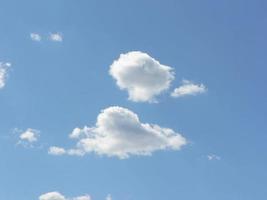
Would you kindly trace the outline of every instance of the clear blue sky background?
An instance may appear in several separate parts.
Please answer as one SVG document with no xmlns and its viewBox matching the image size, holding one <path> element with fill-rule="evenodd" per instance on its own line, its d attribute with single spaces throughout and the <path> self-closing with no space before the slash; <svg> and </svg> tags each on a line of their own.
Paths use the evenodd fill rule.
<svg viewBox="0 0 267 200">
<path fill-rule="evenodd" d="M 266 125 L 267 109 L 266 79 L 267 49 L 267 0 L 225 0 L 221 1 L 207 0 L 198 1 L 190 0 L 136 0 L 132 1 L 124 0 L 105 1 L 101 0 L 25 0 L 0 0 L 0 61 L 8 61 L 13 64 L 6 87 L 0 91 L 0 200 L 37 200 L 40 194 L 56 190 L 70 197 L 88 193 L 96 200 L 103 200 L 108 193 L 112 194 L 114 200 L 238 200 L 265 199 L 267 195 L 267 156 L 267 129 Z M 91 154 L 81 157 L 55 157 L 47 154 L 48 145 L 71 144 L 67 137 L 74 127 L 94 124 L 99 111 L 111 105 L 127 107 L 137 113 L 142 121 L 172 128 L 181 133 L 192 142 L 180 151 L 165 151 L 157 152 L 150 157 L 132 157 L 126 160 L 114 158 L 101 157 Z M 175 68 L 176 76 L 173 87 L 178 85 L 183 78 L 204 83 L 208 88 L 208 93 L 199 96 L 174 99 L 163 94 L 158 104 L 134 103 L 127 100 L 127 93 L 119 90 L 108 73 L 109 66 L 119 55 L 134 50 L 139 50 L 147 53 L 161 62 Z M 13 128 L 25 129 L 30 128 L 41 130 L 41 140 L 44 147 L 31 149 L 16 146 L 12 133 Z M 29 35 L 33 31 L 45 36 L 51 32 L 61 32 L 65 38 L 61 44 L 44 40 L 39 43 L 31 41 Z M 209 161 L 205 156 L 211 153 L 219 155 L 222 159 Z"/>
</svg>

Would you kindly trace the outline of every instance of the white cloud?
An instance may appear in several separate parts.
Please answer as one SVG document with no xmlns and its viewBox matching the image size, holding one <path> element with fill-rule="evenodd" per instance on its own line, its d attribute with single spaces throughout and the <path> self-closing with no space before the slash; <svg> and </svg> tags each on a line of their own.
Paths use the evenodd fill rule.
<svg viewBox="0 0 267 200">
<path fill-rule="evenodd" d="M 192 82 L 187 80 L 183 80 L 182 83 L 183 84 L 179 87 L 174 89 L 174 90 L 171 94 L 172 97 L 180 97 L 190 95 L 195 95 L 203 93 L 207 91 L 207 89 L 204 84 L 196 84 Z"/>
<path fill-rule="evenodd" d="M 50 193 L 42 194 L 39 198 L 39 200 L 66 200 L 66 199 L 63 195 L 58 192 L 48 192 Z"/>
<path fill-rule="evenodd" d="M 65 154 L 75 156 L 82 156 L 86 153 L 81 149 L 76 149 L 78 148 L 73 149 L 69 149 L 67 150 L 61 147 L 54 146 L 50 146 L 52 147 L 49 147 L 48 152 L 48 154 L 58 156 L 64 155 Z"/>
<path fill-rule="evenodd" d="M 57 42 L 62 42 L 63 41 L 63 37 L 62 34 L 58 33 L 51 33 L 49 36 L 50 40 Z"/>
<path fill-rule="evenodd" d="M 73 198 L 72 200 L 91 200 L 91 197 L 88 195 L 83 195 L 85 196 L 81 196 Z"/>
<path fill-rule="evenodd" d="M 51 192 L 43 194 L 39 197 L 39 200 L 91 200 L 91 197 L 88 195 L 80 196 L 71 198 L 67 198 L 63 195 L 61 193 L 54 191 L 56 192 Z"/>
<path fill-rule="evenodd" d="M 168 66 L 160 64 L 158 61 L 151 57 L 147 54 L 139 51 L 133 51 L 128 53 L 120 55 L 119 59 L 114 61 L 110 68 L 109 74 L 116 80 L 116 83 L 121 90 L 128 90 L 129 100 L 136 102 L 156 102 L 156 96 L 169 89 L 171 83 L 174 79 L 174 73 L 172 68 Z"/>
<path fill-rule="evenodd" d="M 21 142 L 33 143 L 38 141 L 39 135 L 39 131 L 34 129 L 28 128 L 27 130 L 21 133 L 19 137 Z"/>
<path fill-rule="evenodd" d="M 207 154 L 207 159 L 211 161 L 212 160 L 221 160 L 221 157 L 217 155 L 213 154 L 209 154 L 208 156 Z"/>
<path fill-rule="evenodd" d="M 86 132 L 90 131 L 90 128 L 86 126 L 82 129 L 78 128 L 74 128 L 74 129 L 70 135 L 68 136 L 72 139 L 76 139 L 79 138 L 84 135 L 86 135 Z"/>
<path fill-rule="evenodd" d="M 62 155 L 66 153 L 65 149 L 63 148 L 58 147 L 54 146 L 52 146 L 51 148 L 50 146 L 48 153 L 52 155 Z"/>
<path fill-rule="evenodd" d="M 30 38 L 34 41 L 41 41 L 42 38 L 41 37 L 38 33 L 30 33 Z"/>
<path fill-rule="evenodd" d="M 0 89 L 4 88 L 5 87 L 6 81 L 8 74 L 8 70 L 11 66 L 11 63 L 7 62 L 3 63 L 4 62 L 0 62 Z"/>
<path fill-rule="evenodd" d="M 83 154 L 94 152 L 99 155 L 114 156 L 122 159 L 127 158 L 132 155 L 151 155 L 154 151 L 170 149 L 171 150 L 178 150 L 187 143 L 186 139 L 180 134 L 171 129 L 161 127 L 158 125 L 145 123 L 141 123 L 137 114 L 125 108 L 119 107 L 110 107 L 105 109 L 98 115 L 96 125 L 90 128 L 85 126 L 83 129 L 75 128 L 70 137 L 78 140 L 76 148 L 68 150 L 67 152 L 70 156 L 71 151 L 78 153 L 73 155 L 85 155 Z"/>
</svg>

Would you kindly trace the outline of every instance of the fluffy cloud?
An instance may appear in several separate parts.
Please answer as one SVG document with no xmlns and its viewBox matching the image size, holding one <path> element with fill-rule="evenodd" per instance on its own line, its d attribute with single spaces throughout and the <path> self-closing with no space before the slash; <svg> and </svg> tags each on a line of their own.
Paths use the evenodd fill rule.
<svg viewBox="0 0 267 200">
<path fill-rule="evenodd" d="M 136 102 L 156 102 L 156 97 L 169 88 L 171 83 L 174 79 L 174 73 L 172 68 L 168 66 L 160 64 L 158 61 L 151 57 L 147 54 L 139 51 L 135 51 L 120 55 L 119 59 L 115 60 L 111 66 L 109 72 L 112 77 L 116 80 L 116 83 L 121 90 L 128 90 L 129 100 Z"/>
<path fill-rule="evenodd" d="M 28 128 L 27 130 L 21 133 L 19 137 L 21 142 L 33 143 L 38 141 L 39 135 L 39 131 L 34 129 Z"/>
<path fill-rule="evenodd" d="M 38 33 L 32 33 L 31 32 L 30 37 L 33 41 L 41 41 L 42 38 L 41 37 Z"/>
<path fill-rule="evenodd" d="M 4 88 L 4 87 L 6 83 L 7 76 L 8 70 L 11 66 L 11 63 L 5 62 L 7 63 L 4 63 L 0 62 L 0 89 Z"/>
<path fill-rule="evenodd" d="M 112 200 L 112 198 L 110 194 L 106 197 L 106 200 Z"/>
<path fill-rule="evenodd" d="M 63 195 L 58 192 L 48 192 L 50 193 L 42 194 L 39 198 L 39 200 L 66 200 L 66 199 Z"/>
<path fill-rule="evenodd" d="M 170 149 L 173 150 L 178 150 L 187 143 L 186 139 L 180 134 L 171 129 L 161 127 L 158 125 L 145 123 L 141 123 L 137 114 L 125 108 L 119 107 L 110 107 L 105 109 L 98 115 L 96 125 L 93 127 L 75 128 L 69 137 L 78 140 L 76 148 L 67 150 L 67 154 L 78 155 L 85 155 L 83 154 L 94 152 L 99 155 L 114 156 L 122 159 L 127 158 L 132 155 L 151 155 L 154 151 Z"/>
<path fill-rule="evenodd" d="M 60 42 L 64 41 L 63 40 L 63 38 L 62 34 L 58 33 L 51 33 L 49 37 L 51 41 Z"/>
<path fill-rule="evenodd" d="M 91 200 L 91 197 L 89 195 L 79 196 L 80 197 L 67 198 L 63 195 L 61 193 L 54 191 L 56 192 L 51 192 L 43 194 L 39 197 L 39 200 Z"/>
<path fill-rule="evenodd" d="M 192 82 L 187 80 L 183 80 L 182 83 L 183 84 L 179 87 L 174 89 L 174 90 L 171 94 L 172 97 L 180 97 L 190 95 L 195 95 L 203 93 L 207 91 L 207 88 L 202 84 L 195 84 Z"/>
</svg>

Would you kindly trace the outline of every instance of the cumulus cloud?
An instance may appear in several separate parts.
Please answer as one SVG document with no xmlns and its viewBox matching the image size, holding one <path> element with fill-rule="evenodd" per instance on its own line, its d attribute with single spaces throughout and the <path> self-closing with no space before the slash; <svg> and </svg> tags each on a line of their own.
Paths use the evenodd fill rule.
<svg viewBox="0 0 267 200">
<path fill-rule="evenodd" d="M 52 146 L 51 148 L 50 146 L 48 153 L 52 155 L 62 155 L 66 153 L 65 149 L 63 148 L 58 147 L 54 146 Z"/>
<path fill-rule="evenodd" d="M 78 140 L 76 147 L 67 151 L 67 154 L 78 155 L 82 155 L 93 152 L 99 155 L 114 156 L 123 159 L 127 158 L 132 155 L 151 155 L 154 151 L 170 149 L 171 150 L 178 150 L 187 143 L 187 140 L 180 134 L 169 128 L 165 128 L 155 124 L 142 123 L 139 119 L 138 115 L 128 109 L 120 107 L 110 107 L 105 109 L 98 115 L 96 124 L 93 127 L 75 128 L 69 137 Z"/>
<path fill-rule="evenodd" d="M 20 141 L 29 143 L 33 143 L 38 141 L 40 131 L 39 133 L 39 131 L 34 129 L 28 128 L 28 129 L 21 133 L 19 137 L 20 139 Z"/>
<path fill-rule="evenodd" d="M 63 195 L 58 192 L 51 192 L 43 194 L 39 197 L 39 200 L 66 200 L 66 199 Z"/>
<path fill-rule="evenodd" d="M 4 88 L 6 84 L 6 80 L 8 75 L 8 70 L 11 66 L 11 63 L 7 62 L 3 63 L 5 62 L 0 62 L 0 89 Z"/>
<path fill-rule="evenodd" d="M 183 84 L 179 87 L 174 89 L 174 90 L 171 94 L 172 97 L 181 97 L 189 95 L 195 95 L 203 93 L 205 93 L 207 90 L 206 86 L 203 84 L 196 84 L 191 81 L 187 80 L 183 80 L 182 83 Z"/>
<path fill-rule="evenodd" d="M 52 33 L 49 35 L 49 39 L 52 41 L 58 42 L 62 42 L 63 41 L 63 37 L 62 34 L 58 33 Z"/>
<path fill-rule="evenodd" d="M 41 148 L 39 141 L 40 135 L 40 131 L 35 129 L 29 128 L 25 130 L 20 130 L 22 129 L 14 128 L 12 132 L 13 136 L 16 141 L 16 145 L 20 145 L 26 148 L 32 148 L 36 147 Z"/>
<path fill-rule="evenodd" d="M 30 33 L 30 38 L 34 41 L 38 41 L 36 42 L 41 41 L 42 38 L 41 37 L 38 33 Z"/>
<path fill-rule="evenodd" d="M 163 65 L 153 58 L 147 54 L 139 51 L 133 51 L 125 54 L 121 54 L 119 58 L 113 62 L 113 63 L 110 67 L 109 73 L 116 81 L 116 83 L 121 90 L 127 90 L 128 94 L 128 99 L 135 102 L 155 102 L 158 95 L 169 89 L 171 83 L 174 79 L 174 73 L 172 68 L 168 66 Z"/>
<path fill-rule="evenodd" d="M 67 198 L 63 195 L 60 193 L 56 191 L 55 192 L 51 192 L 43 194 L 40 197 L 39 195 L 39 200 L 91 200 L 91 197 L 89 195 L 85 195 L 71 198 Z"/>
</svg>

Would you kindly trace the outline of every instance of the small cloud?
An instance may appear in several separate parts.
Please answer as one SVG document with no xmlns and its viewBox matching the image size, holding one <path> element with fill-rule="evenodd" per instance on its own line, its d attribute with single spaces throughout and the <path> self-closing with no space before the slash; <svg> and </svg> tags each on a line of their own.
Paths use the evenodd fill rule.
<svg viewBox="0 0 267 200">
<path fill-rule="evenodd" d="M 8 71 L 11 66 L 11 63 L 7 62 L 0 62 L 0 89 L 4 88 L 6 84 L 6 82 L 8 75 Z"/>
<path fill-rule="evenodd" d="M 50 192 L 43 194 L 39 196 L 39 200 L 91 200 L 91 197 L 88 195 L 87 194 L 85 195 L 71 198 L 67 198 L 62 194 L 56 191 L 52 192 Z"/>
<path fill-rule="evenodd" d="M 84 196 L 75 197 L 70 200 L 91 200 L 91 197 L 88 195 L 82 195 Z"/>
<path fill-rule="evenodd" d="M 116 81 L 117 86 L 122 90 L 126 90 L 128 93 L 128 99 L 135 102 L 157 102 L 156 97 L 163 93 L 165 91 L 169 89 L 171 82 L 175 79 L 174 75 L 173 68 L 162 64 L 158 61 L 147 54 L 139 51 L 133 51 L 125 54 L 121 54 L 119 58 L 113 62 L 110 68 L 109 73 Z"/>
<path fill-rule="evenodd" d="M 128 158 L 133 155 L 141 155 L 145 156 L 152 155 L 153 152 L 161 150 L 180 150 L 182 146 L 187 145 L 187 140 L 180 134 L 169 128 L 165 128 L 155 124 L 142 123 L 139 119 L 138 115 L 128 109 L 114 106 L 105 109 L 98 115 L 96 124 L 92 127 L 77 128 L 70 134 L 70 138 L 78 140 L 75 148 L 66 151 L 68 155 L 76 155 L 81 156 L 93 152 L 99 155 L 113 156 L 122 159 Z"/>
<path fill-rule="evenodd" d="M 212 160 L 221 160 L 221 157 L 217 155 L 213 154 L 209 154 L 208 156 L 207 154 L 207 159 L 211 161 Z"/>
<path fill-rule="evenodd" d="M 21 135 L 19 137 L 21 141 L 25 141 L 30 143 L 37 142 L 39 137 L 39 133 L 40 131 L 34 129 L 28 128 L 25 132 L 21 133 Z"/>
<path fill-rule="evenodd" d="M 33 41 L 37 41 L 37 42 L 41 41 L 42 38 L 41 37 L 38 33 L 30 33 L 30 37 Z"/>
<path fill-rule="evenodd" d="M 65 150 L 64 148 L 55 146 L 51 146 L 50 148 L 49 146 L 48 153 L 48 154 L 56 156 L 60 156 L 65 154 L 73 156 L 82 156 L 86 153 L 80 149 L 71 149 Z"/>
<path fill-rule="evenodd" d="M 171 94 L 171 96 L 177 98 L 177 97 L 181 97 L 189 95 L 195 95 L 203 93 L 205 93 L 207 90 L 206 86 L 203 84 L 196 84 L 191 81 L 187 80 L 183 80 L 182 83 L 183 84 L 179 87 L 174 89 L 174 90 Z"/>
<path fill-rule="evenodd" d="M 61 33 L 52 33 L 49 35 L 49 39 L 52 41 L 58 42 L 62 42 L 63 41 L 63 37 Z"/>
<path fill-rule="evenodd" d="M 60 147 L 52 146 L 51 148 L 50 146 L 48 153 L 52 155 L 62 155 L 66 153 L 65 149 Z"/>
<path fill-rule="evenodd" d="M 18 141 L 17 140 L 17 145 L 21 145 L 25 147 L 34 147 L 34 144 L 38 142 L 40 135 L 40 131 L 35 129 L 29 128 L 25 130 L 22 130 L 15 128 L 13 131 Z"/>
<path fill-rule="evenodd" d="M 50 193 L 41 194 L 43 195 L 39 196 L 39 200 L 66 200 L 66 199 L 63 195 L 58 192 L 48 192 Z"/>
</svg>

